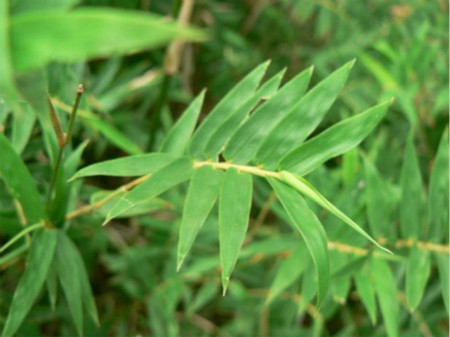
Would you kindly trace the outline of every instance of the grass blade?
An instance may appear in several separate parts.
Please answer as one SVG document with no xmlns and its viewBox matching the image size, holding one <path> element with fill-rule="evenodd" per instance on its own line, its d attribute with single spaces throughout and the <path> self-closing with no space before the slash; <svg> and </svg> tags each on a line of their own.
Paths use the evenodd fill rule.
<svg viewBox="0 0 450 337">
<path fill-rule="evenodd" d="M 250 174 L 238 172 L 236 169 L 232 168 L 226 171 L 220 191 L 219 202 L 219 232 L 220 254 L 220 259 L 222 270 L 222 276 L 223 294 L 225 294 L 229 283 L 230 276 L 234 268 L 247 231 L 252 198 L 252 177 Z"/>
<path fill-rule="evenodd" d="M 255 111 L 244 124 L 242 124 L 229 141 L 223 154 L 226 159 L 241 164 L 246 164 L 254 157 L 262 141 L 269 133 L 290 110 L 295 102 L 303 95 L 307 88 L 312 74 L 313 69 L 312 67 L 299 74 L 281 88 L 274 96 L 259 107 Z"/>
<path fill-rule="evenodd" d="M 279 167 L 299 175 L 305 175 L 312 171 L 329 159 L 344 153 L 358 145 L 375 127 L 385 115 L 390 102 L 386 102 L 369 109 L 353 117 L 347 119 L 331 127 L 317 136 L 301 145 L 284 156 L 279 163 Z"/>
<path fill-rule="evenodd" d="M 10 337 L 14 335 L 32 306 L 38 295 L 44 283 L 54 255 L 57 239 L 56 231 L 43 229 L 38 231 L 34 234 L 28 254 L 26 268 L 15 291 L 2 334 L 2 337 Z"/>
<path fill-rule="evenodd" d="M 302 197 L 298 194 L 296 190 L 277 180 L 271 179 L 269 181 L 282 205 L 288 214 L 293 224 L 298 230 L 304 240 L 315 265 L 317 278 L 317 303 L 319 306 L 325 296 L 328 288 L 329 276 L 329 260 L 327 244 L 327 238 L 324 230 L 320 222 Z"/>
<path fill-rule="evenodd" d="M 436 253 L 435 256 L 437 263 L 441 285 L 443 299 L 447 313 L 448 315 L 449 311 L 449 257 L 448 255 L 440 254 Z"/>
<path fill-rule="evenodd" d="M 407 266 L 406 271 L 406 296 L 408 300 L 409 305 L 413 311 L 419 305 L 424 293 L 425 289 L 430 273 L 431 266 L 430 257 L 430 253 L 424 250 L 420 250 L 415 244 L 410 250 L 410 254 L 408 258 Z"/>
<path fill-rule="evenodd" d="M 179 270 L 184 260 L 192 246 L 197 236 L 214 205 L 217 199 L 222 180 L 222 172 L 215 169 L 210 166 L 206 165 L 195 170 L 191 179 L 184 206 L 180 228 L 177 258 L 177 270 Z"/>
</svg>

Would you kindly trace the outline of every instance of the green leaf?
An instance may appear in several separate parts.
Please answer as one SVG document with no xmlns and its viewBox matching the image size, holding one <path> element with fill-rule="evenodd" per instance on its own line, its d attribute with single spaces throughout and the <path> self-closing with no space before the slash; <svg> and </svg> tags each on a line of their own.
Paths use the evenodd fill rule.
<svg viewBox="0 0 450 337">
<path fill-rule="evenodd" d="M 271 97 L 276 92 L 284 74 L 285 68 L 266 82 L 244 103 L 224 122 L 219 127 L 210 138 L 205 147 L 204 154 L 206 158 L 215 158 L 223 149 L 226 144 L 242 122 L 245 120 L 250 112 L 260 100 Z"/>
<path fill-rule="evenodd" d="M 180 38 L 188 40 L 198 40 L 204 37 L 200 32 L 191 28 L 181 27 L 160 17 L 146 13 L 102 8 L 98 9 L 89 8 L 66 12 L 56 11 L 34 12 L 18 15 L 12 18 L 11 22 L 12 58 L 15 71 L 20 72 L 41 67 L 53 61 L 69 63 L 96 57 L 102 57 L 114 54 L 125 54 L 163 45 L 176 38 Z M 142 34 L 142 32 L 153 32 L 150 34 Z M 70 44 L 64 42 L 70 40 Z"/>
<path fill-rule="evenodd" d="M 318 125 L 322 120 L 334 102 L 346 81 L 354 61 L 350 61 L 323 80 L 301 98 L 292 109 L 278 124 L 269 134 L 264 140 L 257 152 L 256 159 L 258 163 L 263 164 L 267 167 L 274 167 L 280 158 L 302 143 Z"/>
<path fill-rule="evenodd" d="M 233 168 L 229 168 L 225 173 L 219 196 L 219 231 L 220 259 L 222 271 L 222 276 L 223 294 L 227 293 L 226 292 L 230 277 L 238 258 L 241 247 L 243 243 L 248 226 L 252 197 L 252 175 L 240 172 Z"/>
<path fill-rule="evenodd" d="M 27 12 L 37 11 L 56 10 L 61 10 L 69 8 L 75 5 L 81 1 L 79 0 L 42 0 L 38 1 L 32 0 L 11 0 L 11 14 L 15 15 Z"/>
<path fill-rule="evenodd" d="M 449 281 L 449 257 L 447 254 L 443 254 L 435 253 L 435 255 L 437 263 L 441 285 L 442 295 L 447 313 L 448 315 L 449 311 L 449 286 L 450 288 Z"/>
<path fill-rule="evenodd" d="M 83 322 L 82 299 L 82 294 L 80 280 L 80 276 L 75 256 L 77 252 L 72 243 L 65 233 L 60 231 L 58 234 L 58 242 L 56 252 L 57 264 L 59 279 L 61 284 L 74 322 L 79 335 L 83 336 Z"/>
<path fill-rule="evenodd" d="M 217 199 L 222 180 L 222 172 L 215 169 L 210 166 L 204 165 L 194 171 L 188 190 L 184 206 L 180 228 L 177 259 L 177 270 L 179 270 L 184 260 L 187 255 L 204 223 L 212 209 Z"/>
<path fill-rule="evenodd" d="M 1 155 L 0 166 L 0 175 L 5 182 L 14 197 L 18 200 L 21 205 L 28 224 L 36 224 L 46 219 L 46 212 L 33 178 L 22 160 L 13 148 L 11 144 L 7 139 L 3 133 L 0 133 L 0 151 Z"/>
<path fill-rule="evenodd" d="M 137 204 L 144 201 L 157 196 L 162 193 L 184 181 L 189 179 L 193 172 L 193 162 L 188 158 L 182 157 L 173 161 L 159 170 L 155 172 L 152 176 L 129 192 L 128 192 L 122 196 L 108 214 L 106 219 L 104 225 L 111 220 L 132 207 Z"/>
<path fill-rule="evenodd" d="M 385 188 L 385 182 L 378 172 L 376 168 L 368 158 L 364 156 L 363 158 L 364 162 L 365 182 L 365 196 L 367 208 L 367 214 L 369 222 L 369 227 L 372 233 L 375 238 L 388 238 L 392 237 L 392 231 L 390 227 L 390 216 L 388 206 L 388 199 L 387 192 Z"/>
<path fill-rule="evenodd" d="M 14 80 L 12 63 L 12 59 L 10 53 L 10 47 L 11 43 L 10 38 L 10 14 L 9 1 L 1 1 L 0 4 L 0 59 L 2 60 L 0 63 L 0 98 L 4 99 L 7 98 L 14 98 L 18 95 L 15 87 Z"/>
<path fill-rule="evenodd" d="M 41 222 L 33 225 L 30 225 L 26 227 L 18 233 L 11 239 L 5 244 L 0 247 L 0 253 L 1 253 L 5 250 L 12 245 L 21 238 L 32 231 L 36 230 L 43 227 L 45 225 Z"/>
<path fill-rule="evenodd" d="M 47 290 L 48 291 L 50 304 L 53 311 L 55 311 L 58 294 L 58 275 L 57 262 L 55 258 L 53 258 L 53 260 L 49 269 L 46 280 Z"/>
<path fill-rule="evenodd" d="M 246 164 L 254 157 L 262 141 L 267 135 L 291 109 L 293 104 L 298 101 L 306 90 L 313 70 L 312 67 L 299 74 L 282 87 L 273 97 L 265 102 L 259 107 L 255 111 L 244 124 L 242 124 L 229 141 L 223 154 L 226 159 L 235 163 Z"/>
<path fill-rule="evenodd" d="M 399 333 L 399 304 L 397 296 L 396 282 L 388 263 L 384 260 L 374 258 L 376 259 L 372 259 L 372 269 L 375 288 L 385 325 L 387 333 L 389 337 L 397 337 Z"/>
<path fill-rule="evenodd" d="M 425 289 L 430 273 L 431 264 L 430 261 L 430 255 L 428 251 L 422 250 L 418 248 L 416 244 L 411 247 L 410 254 L 408 258 L 407 266 L 406 271 L 406 295 L 409 304 L 412 310 L 413 310 L 419 305 L 424 293 Z"/>
<path fill-rule="evenodd" d="M 172 155 L 163 153 L 149 153 L 149 154 L 129 156 L 122 158 L 114 159 L 105 161 L 88 166 L 78 171 L 71 179 L 72 180 L 83 177 L 92 176 L 139 176 L 156 172 L 174 160 L 176 157 Z"/>
<path fill-rule="evenodd" d="M 401 236 L 406 239 L 418 239 L 423 231 L 422 224 L 422 218 L 424 202 L 424 193 L 422 179 L 418 159 L 411 136 L 408 140 L 406 148 L 405 155 L 403 162 L 400 181 L 401 181 L 400 223 Z"/>
<path fill-rule="evenodd" d="M 292 255 L 282 261 L 279 267 L 276 275 L 274 280 L 271 285 L 268 295 L 265 302 L 265 306 L 269 304 L 277 297 L 288 287 L 296 281 L 300 277 L 302 273 L 305 269 L 308 263 L 308 258 L 306 255 L 306 250 L 304 245 L 300 245 L 293 250 Z"/>
<path fill-rule="evenodd" d="M 320 222 L 304 200 L 294 189 L 275 179 L 269 179 L 270 183 L 292 222 L 292 223 L 299 231 L 307 246 L 315 265 L 317 277 L 317 303 L 319 306 L 325 296 L 328 288 L 329 276 L 329 262 L 327 242 L 327 238 L 324 230 Z"/>
<path fill-rule="evenodd" d="M 369 109 L 353 117 L 347 119 L 331 127 L 317 136 L 309 140 L 284 156 L 279 163 L 279 167 L 299 175 L 305 175 L 312 171 L 329 159 L 344 153 L 358 145 L 375 127 L 385 115 L 390 102 L 385 102 Z"/>
<path fill-rule="evenodd" d="M 160 150 L 160 152 L 170 153 L 176 155 L 182 155 L 185 151 L 188 142 L 193 132 L 199 116 L 203 103 L 206 90 L 202 90 L 200 94 L 193 101 L 178 120 L 169 131 L 167 135 L 163 141 Z"/>
<path fill-rule="evenodd" d="M 354 278 L 357 291 L 360 298 L 366 309 L 369 314 L 372 324 L 375 325 L 377 320 L 377 311 L 375 293 L 374 283 L 370 269 L 371 267 L 369 263 L 366 263 L 364 267 L 359 270 L 359 272 L 355 273 Z"/>
<path fill-rule="evenodd" d="M 267 61 L 257 67 L 246 76 L 226 94 L 224 98 L 217 104 L 200 125 L 193 136 L 189 145 L 189 153 L 197 157 L 202 156 L 205 145 L 211 136 L 229 116 L 230 116 L 245 102 L 253 95 L 266 71 L 270 63 L 271 62 Z"/>
<path fill-rule="evenodd" d="M 383 250 L 391 254 L 393 254 L 390 251 L 383 247 L 368 234 L 352 220 L 347 216 L 343 213 L 323 196 L 305 179 L 301 177 L 297 176 L 285 171 L 281 171 L 280 176 L 282 181 L 291 186 L 302 194 L 307 196 L 340 219 L 356 231 L 361 235 L 373 243 L 378 247 Z"/>
<path fill-rule="evenodd" d="M 13 298 L 1 337 L 10 337 L 14 335 L 35 301 L 44 283 L 54 255 L 57 239 L 56 231 L 43 229 L 38 231 L 34 234 L 28 254 L 25 272 L 22 276 L 16 289 Z"/>
<path fill-rule="evenodd" d="M 439 242 L 446 233 L 448 236 L 449 212 L 449 151 L 448 128 L 442 136 L 441 140 L 434 162 L 430 178 L 429 188 L 428 209 L 429 228 L 428 229 L 428 239 Z"/>
<path fill-rule="evenodd" d="M 14 115 L 12 122 L 12 133 L 11 142 L 14 148 L 18 154 L 22 153 L 29 140 L 34 125 L 36 120 L 36 116 L 34 112 L 28 104 L 22 104 L 18 103 L 13 111 Z"/>
</svg>

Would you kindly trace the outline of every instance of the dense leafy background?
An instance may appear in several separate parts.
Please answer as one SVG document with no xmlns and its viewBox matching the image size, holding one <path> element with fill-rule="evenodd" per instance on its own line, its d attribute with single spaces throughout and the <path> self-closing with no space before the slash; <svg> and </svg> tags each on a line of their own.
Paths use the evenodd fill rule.
<svg viewBox="0 0 450 337">
<path fill-rule="evenodd" d="M 0 101 L 1 139 L 0 238 L 3 245 L 22 229 L 22 212 L 30 226 L 46 215 L 38 200 L 46 194 L 56 156 L 56 143 L 45 100 L 47 88 L 65 129 L 78 83 L 86 86 L 74 130 L 72 150 L 65 151 L 64 174 L 57 179 L 55 197 L 48 213 L 51 221 L 66 231 L 38 231 L 17 241 L 0 256 L 0 327 L 4 328 L 11 306 L 13 315 L 5 330 L 22 320 L 29 304 L 12 299 L 15 289 L 27 290 L 14 296 L 37 299 L 17 332 L 17 336 L 72 336 L 83 331 L 85 336 L 198 336 L 444 336 L 448 334 L 448 4 L 443 1 L 361 1 L 291 0 L 269 1 L 195 1 L 190 23 L 203 31 L 182 29 L 144 12 L 170 17 L 178 14 L 182 1 L 117 0 L 55 1 L 10 0 L 0 2 L 0 94 L 8 99 Z M 357 60 L 336 102 L 311 136 L 380 102 L 396 98 L 383 120 L 359 148 L 326 162 L 306 177 L 320 192 L 395 254 L 392 258 L 375 249 L 330 213 L 308 202 L 327 232 L 331 275 L 328 292 L 319 310 L 316 306 L 317 279 L 314 264 L 301 238 L 292 229 L 292 215 L 286 213 L 271 191 L 273 187 L 286 210 L 296 205 L 278 183 L 254 177 L 251 209 L 249 226 L 244 242 L 226 294 L 222 296 L 219 254 L 220 222 L 229 221 L 214 208 L 177 273 L 177 252 L 186 252 L 191 246 L 178 247 L 178 233 L 185 202 L 203 202 L 198 209 L 211 207 L 207 197 L 196 199 L 187 182 L 120 215 L 103 228 L 101 224 L 115 204 L 114 199 L 95 212 L 64 222 L 65 213 L 101 199 L 112 190 L 130 181 L 127 177 L 94 176 L 67 183 L 78 168 L 106 160 L 160 150 L 176 154 L 189 138 L 167 136 L 168 131 L 181 115 L 192 129 L 198 114 L 202 120 L 245 75 L 270 58 L 271 64 L 264 78 L 279 82 L 280 72 L 287 66 L 283 82 L 314 65 L 310 88 L 353 58 Z M 178 73 L 170 73 L 165 56 L 174 36 L 198 42 L 184 46 Z M 210 192 L 210 198 L 249 186 L 248 178 L 227 170 L 228 191 L 201 185 L 198 190 Z M 220 179 L 205 167 L 197 181 Z M 271 162 L 269 151 L 257 154 L 258 162 Z M 249 194 L 225 201 L 248 204 Z M 206 153 L 216 152 L 216 142 L 206 145 Z M 139 171 L 138 163 L 123 168 Z M 277 89 L 269 87 L 265 96 Z"/>
</svg>

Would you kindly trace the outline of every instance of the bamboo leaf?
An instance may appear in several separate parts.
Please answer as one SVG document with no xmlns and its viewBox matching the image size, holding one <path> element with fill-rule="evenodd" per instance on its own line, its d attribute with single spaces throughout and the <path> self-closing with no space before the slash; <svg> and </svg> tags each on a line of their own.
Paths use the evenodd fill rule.
<svg viewBox="0 0 450 337">
<path fill-rule="evenodd" d="M 185 151 L 188 142 L 193 132 L 199 116 L 203 103 L 206 90 L 202 90 L 201 92 L 194 100 L 185 111 L 177 122 L 173 126 L 169 131 L 167 135 L 163 141 L 161 147 L 160 152 L 169 153 L 176 155 L 182 155 Z"/>
<path fill-rule="evenodd" d="M 174 160 L 154 173 L 152 176 L 135 188 L 122 196 L 108 214 L 106 219 L 104 225 L 114 218 L 118 216 L 132 207 L 144 201 L 157 196 L 162 193 L 184 181 L 189 179 L 193 172 L 193 164 L 191 160 L 185 157 L 181 157 L 181 158 Z"/>
<path fill-rule="evenodd" d="M 204 147 L 211 136 L 229 116 L 233 114 L 240 107 L 242 103 L 247 101 L 254 93 L 258 86 L 268 67 L 270 62 L 267 61 L 257 67 L 246 76 L 226 94 L 224 98 L 217 104 L 200 125 L 193 136 L 189 145 L 189 153 L 194 156 L 201 157 L 203 153 Z"/>
<path fill-rule="evenodd" d="M 423 231 L 422 226 L 422 220 L 424 196 L 422 179 L 418 159 L 411 136 L 407 143 L 401 174 L 401 192 L 400 215 L 400 228 L 402 237 L 408 239 L 418 239 Z"/>
<path fill-rule="evenodd" d="M 393 254 L 390 251 L 383 247 L 368 234 L 352 220 L 347 216 L 343 213 L 323 196 L 305 179 L 301 177 L 297 176 L 283 170 L 280 175 L 282 181 L 283 181 L 304 195 L 305 195 L 320 205 L 340 219 L 356 231 L 361 235 L 373 243 L 379 248 L 391 254 Z"/>
<path fill-rule="evenodd" d="M 85 177 L 102 175 L 103 176 L 139 176 L 156 172 L 174 160 L 176 157 L 172 155 L 163 153 L 149 153 L 149 154 L 129 156 L 127 157 L 109 160 L 94 164 L 81 169 L 69 180 Z"/>
<path fill-rule="evenodd" d="M 291 109 L 293 104 L 298 101 L 306 90 L 313 70 L 312 67 L 299 74 L 282 87 L 272 98 L 265 102 L 259 107 L 255 111 L 244 124 L 242 124 L 232 137 L 227 145 L 223 154 L 226 159 L 241 164 L 246 164 L 253 158 L 261 143 L 267 135 Z"/>
<path fill-rule="evenodd" d="M 13 148 L 11 144 L 7 139 L 3 133 L 0 133 L 0 152 L 2 157 L 0 161 L 0 174 L 14 197 L 18 200 L 21 205 L 28 224 L 35 224 L 40 222 L 47 217 L 46 212 L 33 178 L 22 160 Z"/>
<path fill-rule="evenodd" d="M 244 103 L 224 122 L 217 129 L 211 137 L 205 147 L 204 154 L 206 158 L 215 158 L 223 149 L 226 144 L 242 122 L 245 120 L 250 112 L 260 100 L 270 98 L 277 90 L 284 74 L 285 68 L 266 82 Z"/>
<path fill-rule="evenodd" d="M 320 222 L 304 200 L 294 189 L 277 180 L 271 179 L 269 181 L 292 222 L 299 232 L 304 240 L 315 265 L 317 278 L 317 303 L 319 306 L 325 296 L 328 288 L 329 276 L 329 261 L 327 243 L 327 238 L 324 230 Z"/>
<path fill-rule="evenodd" d="M 74 247 L 72 243 L 65 233 L 60 231 L 58 234 L 58 242 L 56 250 L 56 254 L 58 274 L 68 305 L 78 333 L 81 337 L 83 334 L 83 322 L 82 299 L 82 294 L 80 280 L 80 274 L 78 269 L 78 265 L 76 261 L 76 249 L 74 252 Z"/>
<path fill-rule="evenodd" d="M 430 261 L 430 255 L 428 251 L 421 250 L 415 245 L 411 248 L 407 263 L 406 274 L 406 295 L 409 304 L 412 310 L 413 310 L 419 305 L 424 293 L 425 289 L 430 273 L 431 264 Z"/>
<path fill-rule="evenodd" d="M 441 140 L 434 162 L 430 178 L 429 188 L 428 209 L 428 219 L 429 223 L 428 234 L 428 239 L 433 240 L 440 241 L 444 235 L 448 235 L 449 213 L 449 151 L 448 128 L 442 136 Z"/>
<path fill-rule="evenodd" d="M 265 302 L 265 306 L 269 304 L 277 297 L 288 287 L 296 281 L 301 275 L 305 269 L 308 263 L 308 258 L 306 255 L 306 250 L 304 245 L 300 245 L 293 250 L 292 255 L 287 258 L 283 260 L 279 267 L 276 275 L 274 280 L 271 285 L 268 295 Z"/>
<path fill-rule="evenodd" d="M 18 94 L 14 82 L 13 70 L 11 52 L 10 47 L 11 43 L 10 38 L 10 10 L 9 1 L 1 1 L 0 4 L 0 58 L 3 62 L 0 62 L 0 98 L 15 98 Z"/>
<path fill-rule="evenodd" d="M 375 293 L 374 283 L 370 269 L 371 267 L 369 263 L 366 263 L 364 267 L 360 269 L 358 273 L 355 273 L 354 278 L 357 291 L 360 298 L 366 309 L 369 314 L 372 324 L 375 325 L 377 321 L 377 311 Z"/>
<path fill-rule="evenodd" d="M 263 141 L 256 154 L 256 161 L 270 168 L 275 166 L 279 159 L 303 142 L 318 125 L 322 120 L 334 102 L 347 79 L 349 73 L 355 61 L 350 61 L 323 80 L 301 98 L 290 111 L 276 126 Z"/>
<path fill-rule="evenodd" d="M 36 116 L 34 112 L 28 104 L 22 104 L 18 103 L 13 110 L 14 115 L 12 128 L 12 133 L 11 142 L 14 148 L 18 154 L 21 154 L 28 142 L 36 120 Z"/>
<path fill-rule="evenodd" d="M 331 127 L 319 135 L 309 140 L 284 156 L 279 163 L 279 167 L 299 175 L 305 175 L 312 171 L 323 163 L 329 159 L 344 153 L 358 145 L 375 127 L 384 116 L 391 102 L 385 102 L 369 109 L 353 117 L 347 119 Z"/>
<path fill-rule="evenodd" d="M 214 205 L 217 199 L 222 180 L 222 172 L 218 171 L 210 166 L 206 165 L 195 170 L 192 177 L 188 190 L 183 212 L 180 228 L 177 259 L 177 270 L 179 270 L 184 260 L 192 246 L 197 236 Z"/>
<path fill-rule="evenodd" d="M 447 314 L 449 313 L 449 286 L 450 288 L 449 281 L 449 256 L 447 255 L 435 253 L 435 257 L 437 261 L 437 265 L 439 273 L 440 280 L 443 300 L 446 308 Z"/>
<path fill-rule="evenodd" d="M 381 259 L 372 259 L 372 269 L 375 288 L 385 325 L 388 337 L 397 337 L 399 334 L 399 305 L 397 295 L 396 282 L 388 263 Z"/>
<path fill-rule="evenodd" d="M 58 294 L 58 275 L 57 262 L 55 258 L 53 258 L 51 265 L 47 274 L 46 280 L 47 290 L 48 291 L 50 304 L 53 311 L 55 311 Z"/>
<path fill-rule="evenodd" d="M 235 168 L 226 170 L 220 191 L 219 198 L 219 231 L 220 259 L 222 271 L 222 276 L 223 294 L 227 293 L 226 292 L 231 274 L 234 268 L 247 231 L 252 198 L 252 177 L 250 174 L 238 172 Z"/>
<path fill-rule="evenodd" d="M 172 22 L 167 21 L 160 17 L 146 13 L 108 9 L 91 9 L 80 9 L 66 12 L 56 11 L 32 12 L 14 16 L 11 21 L 12 58 L 15 71 L 22 72 L 44 66 L 52 61 L 65 62 L 74 62 L 94 57 L 107 56 L 111 54 L 123 54 L 160 46 L 176 38 L 180 38 L 188 40 L 198 40 L 204 37 L 199 31 L 185 27 L 180 28 Z M 151 31 L 153 34 L 142 34 L 143 31 Z M 60 42 L 71 40 L 69 45 Z"/>
<path fill-rule="evenodd" d="M 15 15 L 23 13 L 32 11 L 53 10 L 63 10 L 71 7 L 75 5 L 81 1 L 79 0 L 46 0 L 37 2 L 33 0 L 11 0 L 11 12 Z"/>
<path fill-rule="evenodd" d="M 54 255 L 57 240 L 56 231 L 43 229 L 36 232 L 33 236 L 27 259 L 26 269 L 20 280 L 18 285 L 15 291 L 2 334 L 2 337 L 9 337 L 13 336 L 30 310 L 38 295 L 44 283 Z"/>
</svg>

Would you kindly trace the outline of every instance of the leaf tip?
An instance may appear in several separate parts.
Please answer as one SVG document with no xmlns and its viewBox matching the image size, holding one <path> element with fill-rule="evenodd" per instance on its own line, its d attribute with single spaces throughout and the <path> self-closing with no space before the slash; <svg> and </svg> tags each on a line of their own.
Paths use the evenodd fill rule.
<svg viewBox="0 0 450 337">
<path fill-rule="evenodd" d="M 225 277 L 223 278 L 222 279 L 222 288 L 223 286 L 222 296 L 225 296 L 227 292 L 230 278 L 229 277 Z"/>
</svg>

